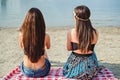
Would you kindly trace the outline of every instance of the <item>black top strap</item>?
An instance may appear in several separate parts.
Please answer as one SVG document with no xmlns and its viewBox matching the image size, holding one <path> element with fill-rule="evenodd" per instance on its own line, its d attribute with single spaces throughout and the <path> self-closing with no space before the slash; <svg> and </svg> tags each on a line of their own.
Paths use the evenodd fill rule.
<svg viewBox="0 0 120 80">
<path fill-rule="evenodd" d="M 73 52 L 74 50 L 78 50 L 79 49 L 78 46 L 80 44 L 73 42 L 71 42 Z M 91 44 L 90 46 L 90 50 L 93 51 L 94 51 L 94 48 L 95 44 Z"/>
</svg>

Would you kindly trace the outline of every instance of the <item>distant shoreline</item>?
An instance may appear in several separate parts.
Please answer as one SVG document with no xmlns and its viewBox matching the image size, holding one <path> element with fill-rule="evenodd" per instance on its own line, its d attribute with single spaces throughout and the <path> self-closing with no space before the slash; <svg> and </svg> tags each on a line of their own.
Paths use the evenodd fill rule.
<svg viewBox="0 0 120 80">
<path fill-rule="evenodd" d="M 46 28 L 71 28 L 75 26 L 73 26 L 46 26 Z M 102 28 L 109 27 L 120 27 L 120 26 L 94 26 L 93 24 L 93 27 L 97 28 L 98 27 Z M 16 26 L 12 27 L 4 27 L 0 26 L 0 28 L 21 28 L 19 27 L 14 27 Z"/>
</svg>

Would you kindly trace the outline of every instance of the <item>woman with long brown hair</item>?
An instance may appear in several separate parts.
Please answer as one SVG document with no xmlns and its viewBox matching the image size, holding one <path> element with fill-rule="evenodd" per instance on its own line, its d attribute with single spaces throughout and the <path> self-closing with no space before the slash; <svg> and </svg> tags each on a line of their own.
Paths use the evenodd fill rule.
<svg viewBox="0 0 120 80">
<path fill-rule="evenodd" d="M 22 64 L 20 65 L 20 69 L 22 73 L 26 76 L 31 77 L 41 77 L 45 76 L 49 73 L 51 65 L 49 61 L 46 56 L 45 49 L 49 49 L 50 47 L 50 38 L 48 34 L 46 32 L 46 28 L 43 16 L 40 10 L 36 8 L 31 8 L 28 12 L 20 29 L 19 38 L 20 47 L 22 48 L 24 52 L 24 56 Z"/>
<path fill-rule="evenodd" d="M 75 8 L 73 14 L 74 12 L 75 28 L 72 29 L 68 31 L 67 38 L 67 47 L 68 51 L 72 51 L 72 52 L 68 59 L 63 68 L 63 73 L 66 77 L 71 78 L 75 78 L 83 80 L 85 79 L 86 80 L 90 80 L 99 72 L 100 68 L 99 68 L 97 59 L 96 55 L 94 51 L 94 48 L 98 40 L 98 33 L 94 27 L 93 29 L 93 27 L 90 20 L 90 11 L 88 7 L 83 5 L 82 6 L 78 6 Z"/>
</svg>

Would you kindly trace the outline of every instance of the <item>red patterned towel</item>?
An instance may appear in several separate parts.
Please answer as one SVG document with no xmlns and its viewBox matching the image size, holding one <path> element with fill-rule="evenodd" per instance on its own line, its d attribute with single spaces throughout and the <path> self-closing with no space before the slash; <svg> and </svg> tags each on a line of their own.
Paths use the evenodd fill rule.
<svg viewBox="0 0 120 80">
<path fill-rule="evenodd" d="M 62 68 L 51 68 L 51 69 L 48 76 L 39 78 L 35 78 L 25 77 L 20 71 L 19 66 L 13 70 L 8 74 L 3 77 L 2 80 L 65 80 L 66 78 L 63 76 L 62 72 Z M 117 80 L 109 69 L 105 68 L 103 70 L 102 69 L 100 73 L 98 73 L 98 75 L 92 80 Z M 68 80 L 74 80 L 72 79 L 67 79 Z"/>
</svg>

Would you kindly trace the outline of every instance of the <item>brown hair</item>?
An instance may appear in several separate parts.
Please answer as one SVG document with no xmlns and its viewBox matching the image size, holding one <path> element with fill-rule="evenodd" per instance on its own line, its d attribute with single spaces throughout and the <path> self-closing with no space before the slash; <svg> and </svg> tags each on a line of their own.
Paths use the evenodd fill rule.
<svg viewBox="0 0 120 80">
<path fill-rule="evenodd" d="M 42 14 L 40 10 L 36 8 L 31 8 L 28 12 L 20 29 L 21 33 L 22 33 L 23 41 L 24 50 L 24 54 L 27 55 L 30 60 L 30 61 L 34 63 L 38 61 L 43 54 L 44 56 L 44 48 L 45 32 L 45 27 L 46 29 L 44 19 Z"/>
<path fill-rule="evenodd" d="M 89 8 L 83 5 L 82 6 L 78 6 L 74 9 L 75 15 L 76 21 L 77 19 L 76 24 L 76 30 L 79 43 L 79 49 L 80 49 L 84 52 L 88 51 L 89 50 L 90 50 L 91 41 L 93 40 L 94 36 L 92 35 L 94 35 L 93 31 L 96 32 L 96 31 L 92 26 L 91 22 L 89 18 L 90 16 L 90 12 Z"/>
</svg>

